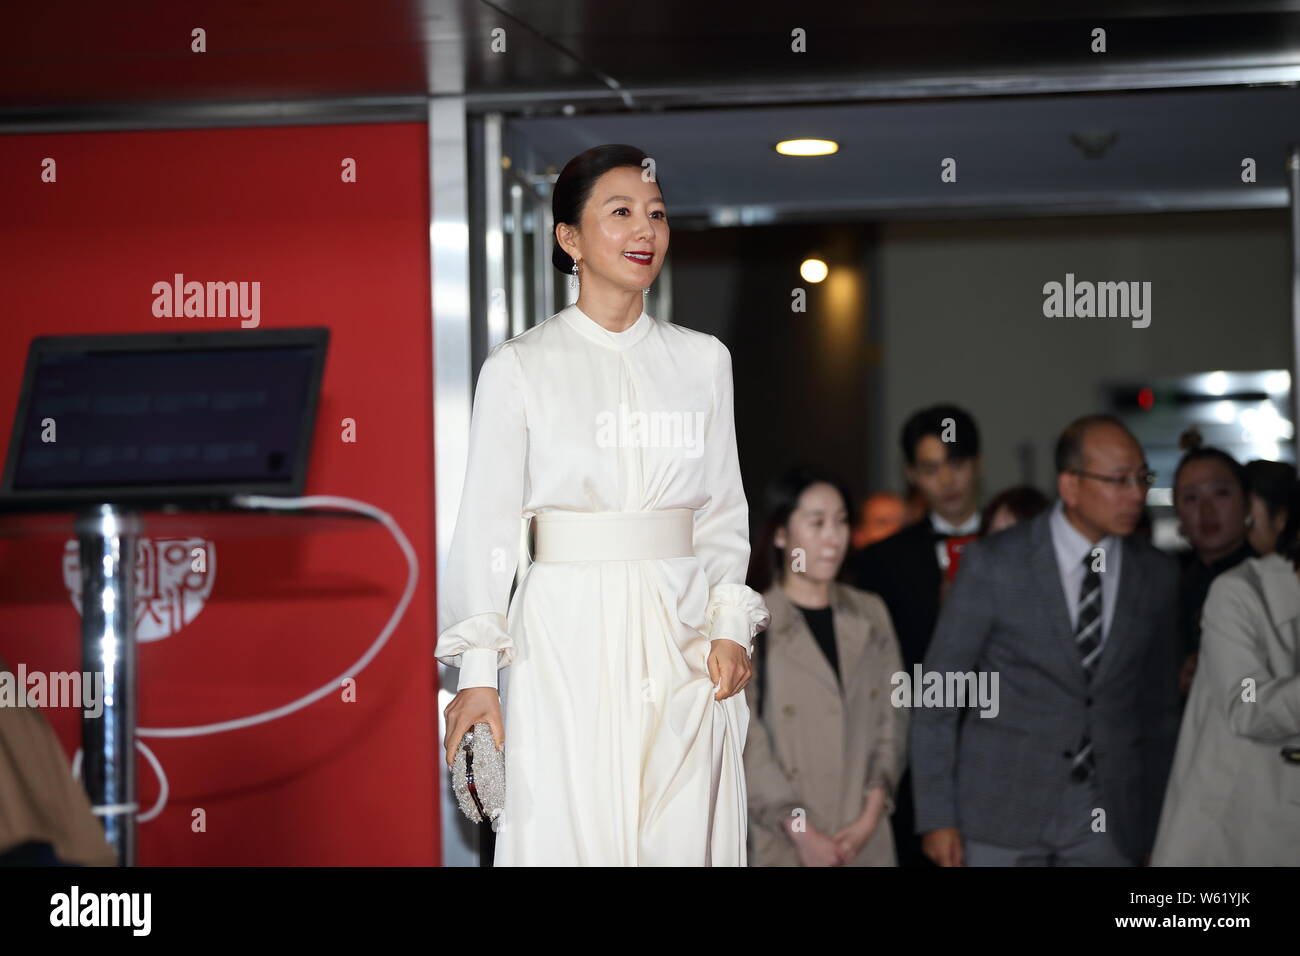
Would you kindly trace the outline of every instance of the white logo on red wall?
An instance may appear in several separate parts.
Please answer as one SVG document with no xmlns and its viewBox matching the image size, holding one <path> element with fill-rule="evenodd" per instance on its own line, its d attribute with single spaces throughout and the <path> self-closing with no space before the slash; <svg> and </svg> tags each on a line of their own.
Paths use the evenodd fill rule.
<svg viewBox="0 0 1300 956">
<path fill-rule="evenodd" d="M 215 545 L 200 537 L 151 539 L 142 537 L 137 540 L 135 579 L 135 629 L 138 643 L 159 640 L 171 636 L 198 616 L 211 592 L 215 575 Z M 75 608 L 81 613 L 81 578 L 78 541 L 71 540 L 66 543 L 63 561 L 63 579 Z M 199 565 L 194 549 L 202 550 L 204 565 Z M 204 570 L 193 570 L 197 564 Z"/>
</svg>

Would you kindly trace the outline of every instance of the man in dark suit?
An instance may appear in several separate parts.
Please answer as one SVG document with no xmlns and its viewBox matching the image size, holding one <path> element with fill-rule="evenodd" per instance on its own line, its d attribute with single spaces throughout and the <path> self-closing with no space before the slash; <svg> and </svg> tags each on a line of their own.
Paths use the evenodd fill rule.
<svg viewBox="0 0 1300 956">
<path fill-rule="evenodd" d="M 1140 445 L 1117 419 L 1097 414 L 1077 420 L 1063 431 L 1056 448 L 1059 500 L 1052 510 L 968 546 L 924 662 L 924 671 L 945 676 L 967 673 L 997 678 L 997 700 L 990 716 L 956 706 L 952 699 L 914 710 L 911 756 L 917 828 L 928 856 L 943 865 L 1137 865 L 1147 858 L 1153 839 L 1178 728 L 1177 574 L 1174 561 L 1134 534 L 1152 477 Z"/>
<path fill-rule="evenodd" d="M 907 478 L 923 495 L 928 510 L 920 520 L 857 553 L 852 560 L 852 573 L 858 588 L 879 594 L 890 612 L 907 674 L 924 659 L 938 616 L 942 595 L 963 545 L 975 535 L 979 527 L 978 492 L 980 441 L 975 421 L 963 408 L 943 403 L 914 413 L 904 425 L 900 436 Z M 900 866 L 929 866 L 914 830 L 910 778 L 906 774 L 901 782 L 895 811 L 891 819 Z"/>
</svg>

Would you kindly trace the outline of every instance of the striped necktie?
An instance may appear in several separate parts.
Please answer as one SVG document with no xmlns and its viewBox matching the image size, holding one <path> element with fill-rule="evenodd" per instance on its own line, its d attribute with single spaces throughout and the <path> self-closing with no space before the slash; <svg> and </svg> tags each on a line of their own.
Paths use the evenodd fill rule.
<svg viewBox="0 0 1300 956">
<path fill-rule="evenodd" d="M 1093 556 L 1091 551 L 1084 556 L 1085 574 L 1081 587 L 1075 631 L 1076 641 L 1086 680 L 1090 683 L 1095 673 L 1102 646 L 1102 593 L 1100 573 L 1093 566 Z M 1077 781 L 1086 781 L 1095 768 L 1090 737 L 1085 729 L 1084 736 L 1073 758 L 1070 775 Z"/>
</svg>

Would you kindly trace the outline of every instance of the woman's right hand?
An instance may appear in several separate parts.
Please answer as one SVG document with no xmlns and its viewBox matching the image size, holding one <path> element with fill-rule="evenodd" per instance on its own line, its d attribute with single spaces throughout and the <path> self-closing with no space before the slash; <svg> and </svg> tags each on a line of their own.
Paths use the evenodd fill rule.
<svg viewBox="0 0 1300 956">
<path fill-rule="evenodd" d="M 843 865 L 846 861 L 839 847 L 831 836 L 822 832 L 808 824 L 806 830 L 800 832 L 788 831 L 793 842 L 801 865 L 807 867 L 826 867 Z"/>
<path fill-rule="evenodd" d="M 498 691 L 492 687 L 474 687 L 459 691 L 444 711 L 445 722 L 447 730 L 444 742 L 446 753 L 446 762 L 449 769 L 453 766 L 456 753 L 463 735 L 479 722 L 488 722 L 498 750 L 504 748 L 504 730 Z"/>
</svg>

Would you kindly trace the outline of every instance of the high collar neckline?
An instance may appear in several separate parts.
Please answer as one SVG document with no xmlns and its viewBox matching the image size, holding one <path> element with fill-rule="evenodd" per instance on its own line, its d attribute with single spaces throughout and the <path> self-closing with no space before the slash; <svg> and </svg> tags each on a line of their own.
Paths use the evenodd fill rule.
<svg viewBox="0 0 1300 956">
<path fill-rule="evenodd" d="M 1194 560 L 1199 569 L 1207 573 L 1212 577 L 1239 564 L 1247 559 L 1259 557 L 1249 542 L 1245 541 L 1233 552 L 1207 564 L 1194 555 Z"/>
<path fill-rule="evenodd" d="M 621 332 L 613 332 L 605 328 L 580 309 L 575 303 L 562 310 L 560 314 L 565 322 L 590 341 L 608 348 L 621 351 L 631 347 L 641 341 L 650 330 L 653 320 L 643 308 L 636 321 L 627 329 Z"/>
</svg>

